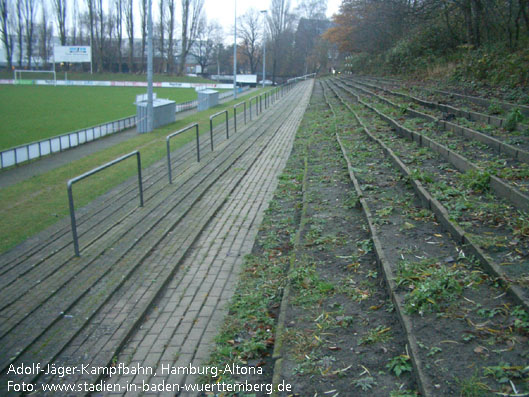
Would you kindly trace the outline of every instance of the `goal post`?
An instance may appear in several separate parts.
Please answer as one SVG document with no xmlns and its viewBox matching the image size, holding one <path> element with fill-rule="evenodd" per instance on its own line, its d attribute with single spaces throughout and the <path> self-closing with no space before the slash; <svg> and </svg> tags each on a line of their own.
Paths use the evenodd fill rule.
<svg viewBox="0 0 529 397">
<path fill-rule="evenodd" d="M 15 84 L 21 84 L 23 80 L 22 79 L 22 73 L 30 73 L 36 74 L 34 73 L 45 74 L 52 74 L 53 76 L 54 85 L 58 84 L 57 83 L 56 72 L 53 70 L 31 70 L 19 69 L 15 69 L 14 72 L 14 78 Z"/>
</svg>

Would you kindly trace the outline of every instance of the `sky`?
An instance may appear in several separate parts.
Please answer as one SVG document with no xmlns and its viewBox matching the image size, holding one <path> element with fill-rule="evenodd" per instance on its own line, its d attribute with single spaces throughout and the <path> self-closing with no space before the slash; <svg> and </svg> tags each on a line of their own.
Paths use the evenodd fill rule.
<svg viewBox="0 0 529 397">
<path fill-rule="evenodd" d="M 235 1 L 237 2 L 237 16 L 243 15 L 248 9 L 253 7 L 259 11 L 270 8 L 270 0 L 204 0 L 204 7 L 208 20 L 217 20 L 225 30 L 226 32 L 233 27 L 235 12 L 234 14 Z M 327 16 L 330 18 L 333 14 L 337 12 L 341 3 L 341 0 L 327 0 Z M 294 10 L 298 2 L 297 0 L 291 0 L 291 10 Z"/>
</svg>

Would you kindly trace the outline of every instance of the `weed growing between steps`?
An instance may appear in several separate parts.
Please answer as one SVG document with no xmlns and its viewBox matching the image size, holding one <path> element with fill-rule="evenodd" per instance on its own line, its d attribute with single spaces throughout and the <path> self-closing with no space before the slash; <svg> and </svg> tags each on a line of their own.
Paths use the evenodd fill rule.
<svg viewBox="0 0 529 397">
<path fill-rule="evenodd" d="M 429 210 L 421 209 L 402 174 L 384 160 L 380 147 L 361 130 L 343 130 L 342 139 L 357 178 L 374 217 L 375 228 L 397 284 L 396 295 L 406 316 L 412 322 L 410 335 L 416 339 L 418 348 L 412 353 L 420 360 L 425 381 L 429 383 L 432 395 L 484 396 L 497 394 L 510 395 L 527 392 L 527 335 L 522 325 L 527 312 L 508 296 L 497 281 L 485 274 L 476 260 L 469 256 L 448 237 L 435 220 Z M 433 186 L 444 180 L 442 174 L 457 174 L 450 166 L 431 153 L 397 138 L 391 128 L 380 121 L 375 114 L 353 104 L 351 108 L 356 111 L 374 136 L 385 142 L 412 171 L 411 178 L 420 180 L 434 194 Z M 452 175 L 450 187 L 461 186 L 461 201 L 453 188 L 442 200 L 449 210 L 474 195 L 464 179 Z M 484 213 L 472 217 L 475 232 L 487 222 L 480 221 Z M 342 106 L 338 115 L 344 119 L 351 113 Z M 496 227 L 488 237 L 499 238 Z M 470 216 L 468 209 L 460 208 L 463 216 Z M 506 222 L 511 218 L 499 217 Z M 496 200 L 490 204 L 500 203 Z"/>
<path fill-rule="evenodd" d="M 312 138 L 307 153 L 306 215 L 302 221 L 301 239 L 295 254 L 296 259 L 289 275 L 291 294 L 287 305 L 284 341 L 282 352 L 283 362 L 280 378 L 293 385 L 294 396 L 329 395 L 384 395 L 388 396 L 415 395 L 415 380 L 404 334 L 385 288 L 383 277 L 377 265 L 372 243 L 362 210 L 357 207 L 358 199 L 347 172 L 346 165 L 336 141 L 333 116 L 323 100 L 321 88 L 317 86 L 298 135 Z"/>
</svg>

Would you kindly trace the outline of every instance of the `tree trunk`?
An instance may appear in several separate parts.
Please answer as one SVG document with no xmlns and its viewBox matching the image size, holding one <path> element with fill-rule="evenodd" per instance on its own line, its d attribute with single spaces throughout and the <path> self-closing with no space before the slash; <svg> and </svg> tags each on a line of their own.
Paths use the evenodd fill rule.
<svg viewBox="0 0 529 397">
<path fill-rule="evenodd" d="M 99 72 L 103 72 L 103 59 L 104 37 L 104 33 L 105 35 L 104 26 L 104 21 L 103 2 L 102 0 L 98 0 L 99 2 L 98 17 L 99 15 L 99 25 L 98 30 L 99 34 L 98 47 L 98 70 Z"/>
<path fill-rule="evenodd" d="M 92 52 L 95 43 L 94 42 L 94 0 L 87 0 L 87 3 L 89 15 L 89 19 L 90 37 L 90 45 L 92 48 Z M 92 53 L 92 58 L 94 55 L 94 53 Z"/>
<path fill-rule="evenodd" d="M 467 0 L 464 5 L 463 8 L 466 30 L 466 38 L 467 44 L 473 45 L 474 43 L 474 32 L 472 24 L 472 10 L 471 5 L 469 0 Z"/>
<path fill-rule="evenodd" d="M 527 33 L 529 36 L 529 12 L 527 11 L 527 7 L 528 3 L 527 0 L 519 0 L 519 7 L 524 18 L 524 19 L 526 26 Z"/>
<path fill-rule="evenodd" d="M 169 19 L 168 30 L 168 45 L 167 56 L 168 60 L 167 67 L 169 73 L 174 73 L 174 40 L 175 18 L 175 0 L 168 0 Z"/>
<path fill-rule="evenodd" d="M 26 53 L 28 61 L 28 69 L 31 69 L 32 64 L 33 46 L 33 41 L 35 22 L 34 23 L 35 13 L 35 4 L 34 0 L 25 0 L 24 4 L 25 10 L 25 19 Z"/>
<path fill-rule="evenodd" d="M 7 63 L 9 71 L 13 70 L 12 69 L 12 57 L 13 43 L 10 30 L 8 7 L 9 4 L 7 0 L 0 0 L 0 10 L 1 26 L 2 40 L 6 53 Z"/>
<path fill-rule="evenodd" d="M 186 61 L 187 53 L 187 45 L 188 37 L 187 33 L 188 29 L 189 16 L 190 0 L 182 0 L 182 19 L 181 42 L 181 52 L 179 62 L 178 72 L 177 74 L 181 76 L 184 74 L 184 70 Z"/>
<path fill-rule="evenodd" d="M 127 3 L 125 3 L 126 24 L 129 44 L 128 66 L 129 73 L 134 73 L 134 29 L 133 0 L 123 0 Z"/>
<path fill-rule="evenodd" d="M 123 4 L 122 0 L 116 0 L 116 33 L 117 37 L 118 57 L 118 72 L 122 74 L 122 61 L 123 63 L 122 54 L 122 28 L 123 24 L 122 20 L 123 14 Z"/>
<path fill-rule="evenodd" d="M 18 49 L 19 53 L 18 54 L 18 67 L 22 69 L 23 53 L 23 36 L 24 32 L 23 21 L 23 13 L 22 6 L 23 8 L 22 0 L 17 0 L 17 33 Z"/>
<path fill-rule="evenodd" d="M 473 27 L 474 37 L 474 44 L 478 48 L 481 44 L 481 31 L 480 31 L 482 16 L 482 6 L 480 0 L 472 0 Z"/>
<path fill-rule="evenodd" d="M 161 57 L 159 69 L 160 72 L 166 72 L 165 46 L 165 26 L 164 28 L 165 20 L 165 4 L 164 0 L 160 0 L 160 57 Z"/>
<path fill-rule="evenodd" d="M 142 17 L 141 28 L 142 34 L 141 57 L 141 68 L 142 74 L 146 72 L 145 56 L 145 52 L 147 33 L 147 0 L 141 0 Z"/>
</svg>

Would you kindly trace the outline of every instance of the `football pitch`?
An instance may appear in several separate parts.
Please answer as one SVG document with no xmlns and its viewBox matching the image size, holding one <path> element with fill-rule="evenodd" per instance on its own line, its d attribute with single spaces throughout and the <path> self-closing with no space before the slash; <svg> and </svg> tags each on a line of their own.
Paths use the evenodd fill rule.
<svg viewBox="0 0 529 397">
<path fill-rule="evenodd" d="M 1 85 L 0 90 L 0 150 L 44 139 L 65 133 L 111 121 L 136 114 L 136 109 L 134 103 L 136 95 L 146 93 L 146 87 L 97 87 Z M 173 100 L 179 103 L 197 99 L 197 94 L 193 88 L 154 88 L 158 98 L 165 98 Z"/>
</svg>

